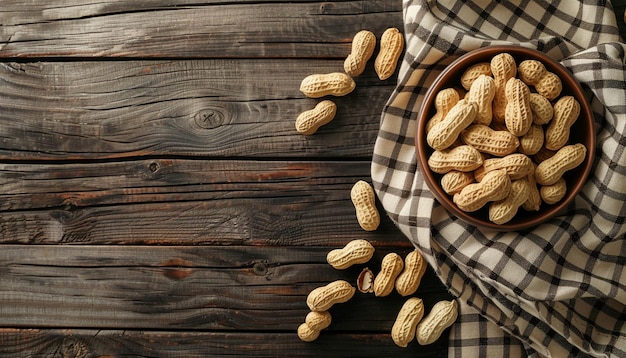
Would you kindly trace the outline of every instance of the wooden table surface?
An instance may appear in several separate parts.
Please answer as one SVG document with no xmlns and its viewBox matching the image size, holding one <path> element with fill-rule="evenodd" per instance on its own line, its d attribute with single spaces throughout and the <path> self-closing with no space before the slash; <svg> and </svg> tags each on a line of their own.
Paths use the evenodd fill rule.
<svg viewBox="0 0 626 358">
<path fill-rule="evenodd" d="M 194 1 L 185 0 L 117 1 L 61 0 L 2 0 L 0 22 L 0 357 L 194 357 L 227 356 L 280 357 L 446 357 L 446 337 L 425 348 L 414 342 L 407 348 L 396 347 L 388 334 L 404 298 L 395 293 L 383 299 L 358 292 L 350 302 L 332 307 L 333 323 L 314 343 L 300 342 L 295 331 L 307 313 L 306 296 L 314 288 L 340 278 L 354 282 L 363 265 L 339 272 L 325 262 L 327 252 L 357 238 L 369 239 L 377 249 L 369 265 L 375 271 L 386 252 L 408 253 L 413 247 L 385 216 L 377 232 L 365 232 L 358 226 L 349 189 L 358 180 L 370 181 L 370 163 L 382 109 L 394 87 L 396 76 L 384 81 L 377 79 L 371 61 L 352 94 L 336 99 L 338 114 L 334 121 L 311 136 L 298 135 L 293 125 L 297 115 L 318 103 L 299 92 L 299 84 L 306 75 L 341 70 L 354 33 L 365 28 L 379 36 L 388 26 L 402 28 L 401 0 L 349 0 L 336 2 Z M 428 307 L 449 296 L 432 272 L 428 271 L 417 294 Z"/>
</svg>

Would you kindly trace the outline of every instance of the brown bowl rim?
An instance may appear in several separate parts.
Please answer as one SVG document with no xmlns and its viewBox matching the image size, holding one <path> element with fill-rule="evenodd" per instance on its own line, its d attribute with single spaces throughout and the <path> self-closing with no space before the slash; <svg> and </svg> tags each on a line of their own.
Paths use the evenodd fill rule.
<svg viewBox="0 0 626 358">
<path fill-rule="evenodd" d="M 436 200 L 452 214 L 464 221 L 479 228 L 501 231 L 521 231 L 533 228 L 564 212 L 567 206 L 573 201 L 587 181 L 594 163 L 596 138 L 593 113 L 581 85 L 566 68 L 543 52 L 529 48 L 513 45 L 494 45 L 475 49 L 461 56 L 448 65 L 435 79 L 425 95 L 423 103 L 416 117 L 417 121 L 415 138 L 416 154 L 419 167 L 426 183 Z M 587 151 L 583 164 L 568 172 L 564 176 L 568 185 L 567 193 L 561 201 L 556 204 L 550 205 L 543 203 L 541 209 L 536 212 L 523 212 L 522 208 L 510 222 L 503 224 L 496 224 L 485 218 L 484 208 L 474 213 L 465 212 L 457 208 L 452 201 L 451 197 L 436 183 L 441 176 L 431 171 L 427 165 L 427 155 L 433 151 L 426 142 L 425 135 L 425 123 L 434 112 L 433 99 L 437 92 L 443 88 L 452 87 L 448 84 L 456 78 L 458 80 L 463 69 L 475 63 L 489 59 L 502 51 L 511 53 L 519 64 L 522 60 L 532 58 L 541 60 L 548 70 L 558 75 L 563 83 L 563 93 L 571 95 L 581 102 L 581 113 L 573 128 L 577 130 L 580 126 L 580 131 L 572 131 L 572 135 L 576 141 L 585 144 Z M 470 63 L 464 64 L 468 59 L 473 59 Z M 521 221 L 520 215 L 524 216 Z"/>
</svg>

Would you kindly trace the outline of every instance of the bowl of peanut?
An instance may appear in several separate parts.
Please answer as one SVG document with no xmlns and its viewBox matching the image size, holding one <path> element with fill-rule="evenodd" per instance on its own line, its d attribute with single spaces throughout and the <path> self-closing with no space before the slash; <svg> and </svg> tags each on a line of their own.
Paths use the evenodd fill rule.
<svg viewBox="0 0 626 358">
<path fill-rule="evenodd" d="M 556 216 L 563 214 L 584 185 L 592 168 L 595 149 L 595 134 L 593 114 L 581 85 L 566 68 L 542 52 L 517 46 L 502 45 L 480 48 L 463 55 L 447 66 L 435 80 L 427 92 L 417 117 L 416 144 L 417 161 L 425 181 L 437 201 L 450 212 L 462 220 L 477 227 L 501 231 L 520 231 L 530 229 Z"/>
</svg>

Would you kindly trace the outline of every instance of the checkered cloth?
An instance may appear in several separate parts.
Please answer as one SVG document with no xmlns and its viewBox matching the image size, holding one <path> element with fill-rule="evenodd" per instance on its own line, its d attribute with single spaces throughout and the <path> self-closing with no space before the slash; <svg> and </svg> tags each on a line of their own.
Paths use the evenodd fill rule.
<svg viewBox="0 0 626 358">
<path fill-rule="evenodd" d="M 611 4 L 601 0 L 565 1 L 520 0 L 516 1 L 449 1 L 404 0 L 403 7 L 406 41 L 406 53 L 399 70 L 398 85 L 384 109 L 372 160 L 372 180 L 378 197 L 388 215 L 423 254 L 452 294 L 458 297 L 460 318 L 450 331 L 450 357 L 626 357 L 626 224 L 626 157 L 624 153 L 626 125 L 626 44 L 621 42 Z M 443 68 L 464 53 L 491 44 L 515 44 L 540 50 L 559 61 L 576 76 L 590 96 L 597 127 L 597 147 L 595 165 L 589 180 L 565 216 L 556 218 L 526 233 L 481 231 L 452 216 L 436 202 L 424 182 L 416 161 L 414 142 L 415 118 L 427 89 Z"/>
</svg>

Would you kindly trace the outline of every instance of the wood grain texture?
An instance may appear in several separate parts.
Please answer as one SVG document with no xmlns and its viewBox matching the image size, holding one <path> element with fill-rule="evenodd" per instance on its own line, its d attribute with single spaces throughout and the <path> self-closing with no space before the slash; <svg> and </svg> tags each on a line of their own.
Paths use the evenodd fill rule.
<svg viewBox="0 0 626 358">
<path fill-rule="evenodd" d="M 327 200 L 329 207 L 352 207 L 350 192 L 352 185 L 359 180 L 368 180 L 370 163 L 360 161 L 304 161 L 202 160 L 170 159 L 146 159 L 112 162 L 44 164 L 16 163 L 0 164 L 0 184 L 3 188 L 1 210 L 19 210 L 69 206 L 73 208 L 123 204 L 205 201 L 209 202 L 254 199 L 281 199 L 284 204 L 292 198 L 293 202 L 298 202 L 308 197 L 318 197 L 312 200 L 322 202 Z"/>
<path fill-rule="evenodd" d="M 92 1 L 34 0 L 25 5 L 22 0 L 3 0 L 0 20 L 0 57 L 138 57 L 251 58 L 344 58 L 350 51 L 350 39 L 366 23 L 379 37 L 387 26 L 401 26 L 401 1 L 372 1 L 358 0 L 331 2 L 318 1 L 311 2 L 303 1 L 276 3 L 241 0 L 237 1 L 205 3 L 191 0 L 169 0 L 142 2 L 132 1 Z"/>
<path fill-rule="evenodd" d="M 308 74 L 341 71 L 354 34 L 365 27 L 379 36 L 388 27 L 402 27 L 401 1 L 365 1 L 311 2 L 155 0 L 148 1 L 38 0 L 5 0 L 0 9 L 0 357 L 335 357 L 348 356 L 447 357 L 446 335 L 432 346 L 402 349 L 394 345 L 388 333 L 405 298 L 395 294 L 382 298 L 359 293 L 349 302 L 332 308 L 333 323 L 316 343 L 300 342 L 295 331 L 307 313 L 306 297 L 312 289 L 340 278 L 354 283 L 364 264 L 339 272 L 325 262 L 327 252 L 357 238 L 369 239 L 377 249 L 368 267 L 377 272 L 383 256 L 388 252 L 408 253 L 414 247 L 385 214 L 377 232 L 364 232 L 359 226 L 348 193 L 356 180 L 370 181 L 371 157 L 383 108 L 394 88 L 396 77 L 380 82 L 370 62 L 350 96 L 336 98 L 338 117 L 311 137 L 295 132 L 295 117 L 318 103 L 299 92 L 299 83 Z M 428 308 L 449 296 L 432 270 L 427 272 L 418 293 Z"/>
<path fill-rule="evenodd" d="M 329 248 L 224 246 L 217 247 L 193 246 L 92 246 L 87 250 L 80 246 L 4 245 L 0 256 L 0 320 L 6 327 L 52 327 L 140 329 L 163 329 L 261 331 L 294 331 L 308 313 L 306 297 L 311 290 L 338 279 L 356 283 L 356 276 L 365 265 L 358 265 L 345 270 L 335 270 L 325 261 Z M 396 293 L 384 298 L 359 293 L 347 303 L 334 306 L 329 310 L 334 318 L 330 331 L 375 332 L 388 332 L 405 298 Z M 426 307 L 448 297 L 441 289 L 441 282 L 429 274 L 415 294 L 424 297 Z M 404 256 L 410 251 L 378 246 L 374 257 L 366 264 L 378 272 L 382 258 L 392 250 Z"/>
<path fill-rule="evenodd" d="M 273 358 L 286 356 L 293 357 L 351 357 L 372 358 L 385 357 L 410 358 L 421 357 L 426 358 L 447 357 L 447 347 L 444 341 L 438 341 L 427 347 L 421 347 L 415 341 L 406 348 L 400 348 L 394 345 L 389 334 L 383 333 L 339 333 L 325 330 L 317 341 L 310 343 L 301 342 L 292 332 L 262 333 L 230 332 L 200 332 L 112 330 L 89 330 L 83 329 L 61 330 L 36 330 L 0 329 L 0 340 L 9 343 L 0 348 L 0 354 L 7 358 L 20 358 L 25 356 L 37 358 L 44 357 L 69 357 L 76 358 L 99 357 L 149 357 L 202 358 L 217 356 L 250 357 L 264 357 Z"/>
<path fill-rule="evenodd" d="M 303 136 L 295 131 L 295 119 L 301 112 L 313 108 L 319 101 L 307 98 L 299 91 L 300 81 L 309 74 L 332 72 L 342 68 L 342 61 L 280 60 L 183 60 L 175 61 L 34 62 L 30 63 L 0 63 L 0 160 L 89 160 L 154 155 L 264 157 L 346 157 L 370 159 L 383 107 L 393 89 L 393 80 L 378 81 L 371 63 L 366 74 L 357 79 L 357 89 L 348 96 L 333 98 L 339 108 L 336 118 L 313 136 Z"/>
<path fill-rule="evenodd" d="M 351 186 L 359 180 L 369 180 L 370 163 L 362 161 L 313 161 L 309 162 L 279 161 L 148 159 L 119 162 L 42 164 L 0 164 L 0 243 L 47 244 L 89 244 L 234 245 L 317 245 L 338 246 L 357 236 L 399 247 L 407 247 L 411 244 L 399 233 L 381 207 L 382 223 L 376 232 L 365 232 L 359 227 L 350 195 Z"/>
<path fill-rule="evenodd" d="M 84 245 L 102 244 L 113 245 L 178 245 L 182 244 L 205 245 L 243 245 L 308 246 L 317 245 L 330 247 L 343 245 L 353 238 L 366 238 L 374 242 L 405 248 L 412 244 L 393 226 L 388 218 L 383 218 L 380 229 L 375 232 L 361 234 L 354 220 L 354 211 L 347 207 L 333 208 L 323 202 L 307 201 L 300 203 L 282 203 L 278 200 L 259 200 L 234 200 L 230 203 L 225 201 L 213 203 L 174 203 L 108 206 L 76 209 L 57 209 L 3 213 L 0 219 L 0 243 Z"/>
</svg>

